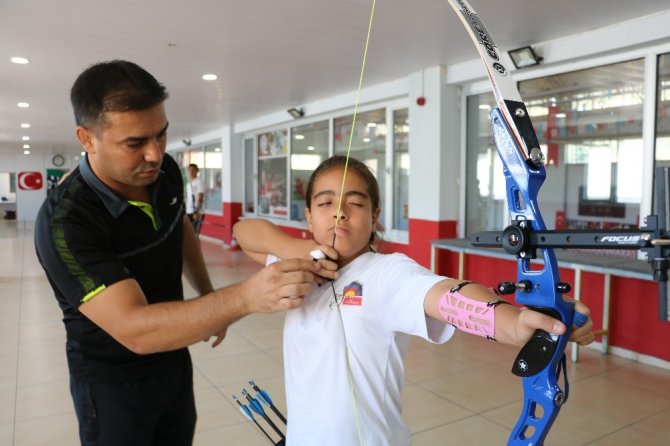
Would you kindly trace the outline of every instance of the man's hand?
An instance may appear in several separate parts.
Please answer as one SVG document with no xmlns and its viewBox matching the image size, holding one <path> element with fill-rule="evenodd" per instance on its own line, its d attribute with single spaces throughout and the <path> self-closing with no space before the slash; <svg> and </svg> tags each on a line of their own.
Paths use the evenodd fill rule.
<svg viewBox="0 0 670 446">
<path fill-rule="evenodd" d="M 264 268 L 240 284 L 242 301 L 248 313 L 267 313 L 296 308 L 302 305 L 303 297 L 311 292 L 316 281 L 317 274 L 330 278 L 337 278 L 337 272 L 326 270 L 320 263 L 305 259 L 290 259 L 276 262 Z"/>
<path fill-rule="evenodd" d="M 227 331 L 227 326 L 220 331 L 214 334 L 216 337 L 211 347 L 214 348 L 218 346 L 224 339 L 226 335 Z M 210 340 L 211 336 L 206 337 L 208 338 L 203 339 L 204 342 L 208 342 Z"/>
</svg>

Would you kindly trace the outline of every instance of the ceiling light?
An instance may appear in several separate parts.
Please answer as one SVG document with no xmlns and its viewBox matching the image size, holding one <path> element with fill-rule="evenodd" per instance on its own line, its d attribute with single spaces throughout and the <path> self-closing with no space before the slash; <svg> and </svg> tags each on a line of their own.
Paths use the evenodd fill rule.
<svg viewBox="0 0 670 446">
<path fill-rule="evenodd" d="M 80 154 L 82 155 L 80 156 L 85 156 L 86 152 L 84 151 L 83 150 Z"/>
<path fill-rule="evenodd" d="M 10 59 L 12 63 L 19 64 L 27 64 L 30 62 L 27 58 L 19 57 L 13 57 Z"/>
<path fill-rule="evenodd" d="M 537 65 L 544 59 L 536 55 L 532 47 L 530 46 L 526 46 L 514 50 L 508 51 L 508 53 L 517 69 L 532 66 Z"/>
<path fill-rule="evenodd" d="M 29 103 L 25 102 L 18 102 L 17 105 L 20 108 L 27 108 L 31 105 Z"/>
<path fill-rule="evenodd" d="M 23 153 L 25 155 L 29 155 L 31 153 L 30 150 L 24 150 Z"/>
<path fill-rule="evenodd" d="M 308 146 L 307 149 L 309 151 L 314 151 L 315 149 L 315 147 L 313 146 Z"/>
<path fill-rule="evenodd" d="M 557 118 L 564 118 L 566 117 L 566 113 L 558 113 L 554 116 Z"/>
<path fill-rule="evenodd" d="M 218 76 L 215 74 L 204 74 L 202 77 L 203 80 L 209 81 L 213 81 L 218 79 Z"/>
<path fill-rule="evenodd" d="M 30 145 L 28 144 L 24 144 L 23 147 L 25 149 L 29 149 L 30 147 Z"/>
<path fill-rule="evenodd" d="M 32 126 L 28 123 L 23 123 L 19 126 L 22 128 L 29 128 Z"/>
<path fill-rule="evenodd" d="M 368 124 L 367 122 L 367 127 L 369 128 L 373 128 L 377 126 L 377 123 L 373 122 L 369 122 Z"/>
<path fill-rule="evenodd" d="M 295 119 L 296 119 L 300 118 L 304 116 L 304 112 L 302 108 L 291 108 L 286 111 Z"/>
<path fill-rule="evenodd" d="M 487 104 L 481 104 L 477 107 L 481 110 L 490 110 L 491 108 L 491 106 Z"/>
<path fill-rule="evenodd" d="M 28 136 L 22 136 L 22 140 L 25 141 L 29 141 L 30 139 L 30 137 Z"/>
<path fill-rule="evenodd" d="M 305 136 L 301 134 L 297 134 L 293 137 L 297 140 L 302 140 L 306 137 Z"/>
<path fill-rule="evenodd" d="M 370 142 L 370 138 L 366 137 L 362 139 L 362 141 L 368 143 L 366 142 Z"/>
<path fill-rule="evenodd" d="M 221 148 L 220 147 L 216 147 L 215 149 L 214 147 L 214 152 L 221 152 Z"/>
</svg>

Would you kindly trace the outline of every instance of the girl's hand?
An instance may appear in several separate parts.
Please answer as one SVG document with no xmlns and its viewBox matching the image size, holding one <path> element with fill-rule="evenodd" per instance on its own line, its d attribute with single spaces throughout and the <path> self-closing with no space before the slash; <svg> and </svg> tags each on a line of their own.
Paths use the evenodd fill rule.
<svg viewBox="0 0 670 446">
<path fill-rule="evenodd" d="M 317 283 L 320 285 L 330 280 L 335 280 L 337 277 L 337 272 L 338 266 L 336 261 L 339 257 L 339 253 L 332 247 L 325 245 L 316 245 L 310 252 L 310 256 L 314 261 L 318 263 L 320 269 L 316 273 L 319 277 L 316 278 Z M 311 253 L 314 251 L 320 251 L 326 258 L 315 258 Z"/>
<path fill-rule="evenodd" d="M 580 327 L 575 327 L 573 324 L 573 330 L 570 336 L 570 340 L 577 343 L 582 346 L 587 345 L 594 341 L 593 322 L 589 316 L 590 314 L 590 309 L 580 301 L 575 301 L 575 311 L 580 313 L 588 317 L 587 322 Z M 569 301 L 574 299 L 565 299 Z"/>
<path fill-rule="evenodd" d="M 541 329 L 552 334 L 561 335 L 565 333 L 566 329 L 565 325 L 560 321 L 542 313 L 527 309 L 522 309 L 517 320 L 515 332 L 522 345 L 526 343 L 537 329 Z M 571 331 L 569 340 L 584 346 L 594 341 L 594 335 L 592 331 L 593 323 L 589 316 L 586 323 L 580 327 L 573 326 Z M 590 314 L 590 309 L 580 302 L 575 301 L 575 311 L 583 314 L 587 316 Z M 568 301 L 573 299 L 564 299 Z"/>
</svg>

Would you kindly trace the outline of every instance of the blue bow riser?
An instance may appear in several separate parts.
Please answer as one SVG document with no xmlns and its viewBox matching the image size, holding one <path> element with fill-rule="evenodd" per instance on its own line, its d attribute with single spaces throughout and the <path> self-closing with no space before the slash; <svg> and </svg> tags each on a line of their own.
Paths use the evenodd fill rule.
<svg viewBox="0 0 670 446">
<path fill-rule="evenodd" d="M 569 328 L 565 335 L 555 336 L 539 331 L 520 352 L 513 368 L 515 374 L 522 376 L 524 391 L 524 405 L 521 416 L 511 434 L 508 445 L 542 445 L 545 438 L 562 405 L 567 400 L 568 390 L 566 377 L 563 391 L 558 384 L 561 368 L 565 366 L 564 352 L 569 336 L 569 330 L 573 323 L 574 307 L 573 302 L 565 302 L 556 284 L 560 282 L 558 265 L 553 249 L 541 249 L 544 266 L 540 269 L 531 270 L 531 256 L 519 257 L 517 261 L 518 270 L 517 282 L 529 281 L 531 285 L 528 291 L 516 291 L 516 302 L 534 310 L 549 314 L 563 322 Z M 530 231 L 541 231 L 546 229 L 537 204 L 538 192 L 546 177 L 544 166 L 537 166 L 525 158 L 499 109 L 495 107 L 491 113 L 493 134 L 498 153 L 502 161 L 510 216 L 513 224 L 524 225 Z"/>
</svg>

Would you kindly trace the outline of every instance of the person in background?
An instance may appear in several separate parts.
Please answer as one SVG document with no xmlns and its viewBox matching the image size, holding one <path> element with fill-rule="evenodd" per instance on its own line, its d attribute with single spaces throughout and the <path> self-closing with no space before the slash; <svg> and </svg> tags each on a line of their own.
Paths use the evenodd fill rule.
<svg viewBox="0 0 670 446">
<path fill-rule="evenodd" d="M 326 266 L 339 267 L 337 280 L 313 289 L 301 307 L 287 311 L 284 329 L 284 372 L 288 415 L 287 444 L 293 446 L 335 446 L 348 445 L 405 446 L 410 444 L 410 432 L 401 415 L 404 362 L 410 335 L 418 336 L 432 343 L 444 343 L 453 335 L 455 328 L 507 344 L 523 346 L 538 328 L 554 334 L 564 334 L 567 328 L 559 321 L 541 313 L 512 306 L 489 288 L 475 283 L 438 276 L 402 254 L 380 254 L 376 252 L 377 238 L 376 228 L 380 212 L 380 195 L 376 178 L 364 163 L 352 158 L 334 156 L 324 161 L 312 174 L 307 185 L 305 217 L 314 240 L 292 238 L 267 220 L 246 219 L 234 225 L 234 234 L 241 248 L 258 262 L 269 263 L 281 258 L 313 257 Z M 583 345 L 593 341 L 592 322 L 589 318 L 585 325 L 572 331 L 570 339 Z M 577 301 L 575 309 L 588 316 L 589 309 Z"/>
<path fill-rule="evenodd" d="M 76 123 L 76 137 L 86 152 L 78 167 L 50 193 L 38 212 L 35 230 L 35 249 L 63 313 L 71 391 L 83 446 L 184 446 L 192 444 L 196 421 L 191 362 L 187 346 L 215 336 L 214 347 L 221 342 L 230 324 L 254 312 L 273 312 L 301 306 L 303 296 L 311 290 L 320 266 L 308 260 L 289 260 L 261 270 L 242 282 L 214 290 L 193 228 L 185 213 L 182 175 L 176 161 L 165 153 L 168 125 L 164 104 L 169 93 L 150 73 L 132 62 L 116 60 L 95 64 L 81 73 L 72 86 L 71 97 Z M 182 275 L 189 281 L 200 297 L 184 300 Z M 328 276 L 329 271 L 320 271 L 320 276 Z"/>
<path fill-rule="evenodd" d="M 202 210 L 204 202 L 204 185 L 202 180 L 198 176 L 199 172 L 199 168 L 196 164 L 192 163 L 187 166 L 187 175 L 188 179 L 185 190 L 186 194 L 186 214 L 192 224 L 196 234 L 199 234 L 203 218 Z"/>
</svg>

